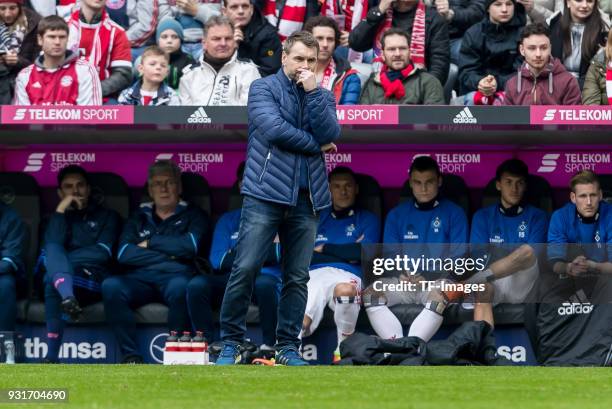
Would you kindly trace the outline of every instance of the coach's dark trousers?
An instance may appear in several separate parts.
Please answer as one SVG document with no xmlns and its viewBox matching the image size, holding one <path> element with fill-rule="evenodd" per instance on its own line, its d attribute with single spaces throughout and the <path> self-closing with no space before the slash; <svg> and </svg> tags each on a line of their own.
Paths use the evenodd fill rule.
<svg viewBox="0 0 612 409">
<path fill-rule="evenodd" d="M 220 322 L 222 341 L 230 343 L 243 343 L 246 330 L 246 315 L 251 298 L 255 279 L 262 266 L 278 231 L 282 252 L 282 280 L 283 284 L 279 306 L 276 336 L 276 350 L 288 348 L 298 349 L 300 344 L 299 335 L 301 328 L 307 300 L 307 284 L 309 277 L 308 271 L 313 251 L 318 221 L 318 216 L 314 210 L 307 191 L 300 191 L 297 203 L 294 207 L 261 200 L 245 195 L 241 215 L 238 240 L 236 246 L 236 255 L 222 304 Z"/>
</svg>

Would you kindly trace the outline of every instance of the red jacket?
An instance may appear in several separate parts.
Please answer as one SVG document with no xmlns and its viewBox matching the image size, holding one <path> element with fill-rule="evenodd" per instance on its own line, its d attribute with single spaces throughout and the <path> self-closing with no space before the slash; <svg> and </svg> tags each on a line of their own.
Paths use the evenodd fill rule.
<svg viewBox="0 0 612 409">
<path fill-rule="evenodd" d="M 541 73 L 535 78 L 529 69 L 527 63 L 523 63 L 517 74 L 507 81 L 505 89 L 505 94 L 504 105 L 581 105 L 581 92 L 576 78 L 568 72 L 558 59 L 551 57 L 550 61 Z"/>
</svg>

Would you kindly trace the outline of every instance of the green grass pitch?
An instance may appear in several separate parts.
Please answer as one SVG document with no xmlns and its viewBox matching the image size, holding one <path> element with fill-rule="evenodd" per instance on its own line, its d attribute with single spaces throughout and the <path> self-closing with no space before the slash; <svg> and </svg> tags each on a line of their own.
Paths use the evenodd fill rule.
<svg viewBox="0 0 612 409">
<path fill-rule="evenodd" d="M 121 408 L 140 409 L 148 408 L 181 409 L 300 408 L 380 408 L 429 408 L 433 409 L 480 408 L 508 408 L 517 409 L 548 408 L 561 409 L 612 408 L 612 371 L 608 368 L 469 367 L 312 367 L 304 368 L 248 366 L 226 367 L 202 367 L 142 365 L 29 365 L 0 366 L 0 388 L 68 388 L 70 402 L 58 404 L 20 404 L 0 403 L 0 408 Z"/>
</svg>

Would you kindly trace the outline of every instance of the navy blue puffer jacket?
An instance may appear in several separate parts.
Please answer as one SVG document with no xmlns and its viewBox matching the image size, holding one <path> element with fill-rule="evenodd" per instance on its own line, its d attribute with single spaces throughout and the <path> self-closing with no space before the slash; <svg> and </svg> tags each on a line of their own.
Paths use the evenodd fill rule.
<svg viewBox="0 0 612 409">
<path fill-rule="evenodd" d="M 287 77 L 282 68 L 277 73 L 254 81 L 249 92 L 248 109 L 249 132 L 246 165 L 242 189 L 242 193 L 262 200 L 293 206 L 297 204 L 301 160 L 306 161 L 310 194 L 314 209 L 318 211 L 331 205 L 325 163 L 320 147 L 325 144 L 335 141 L 340 135 L 340 129 L 336 116 L 335 98 L 331 92 L 318 88 L 310 92 L 306 93 Z"/>
</svg>

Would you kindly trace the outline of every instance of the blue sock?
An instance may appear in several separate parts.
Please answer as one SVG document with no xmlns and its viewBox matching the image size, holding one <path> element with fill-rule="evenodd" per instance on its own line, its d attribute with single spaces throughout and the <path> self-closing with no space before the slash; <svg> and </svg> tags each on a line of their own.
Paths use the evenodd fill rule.
<svg viewBox="0 0 612 409">
<path fill-rule="evenodd" d="M 58 273 L 53 276 L 53 285 L 60 295 L 63 300 L 69 297 L 74 297 L 73 286 L 73 282 L 72 275 L 65 273 Z"/>
<path fill-rule="evenodd" d="M 47 342 L 48 348 L 47 359 L 54 362 L 58 361 L 60 346 L 61 348 L 64 329 L 64 321 L 60 319 L 52 319 L 47 321 Z"/>
</svg>

